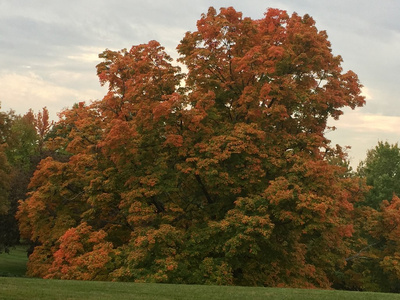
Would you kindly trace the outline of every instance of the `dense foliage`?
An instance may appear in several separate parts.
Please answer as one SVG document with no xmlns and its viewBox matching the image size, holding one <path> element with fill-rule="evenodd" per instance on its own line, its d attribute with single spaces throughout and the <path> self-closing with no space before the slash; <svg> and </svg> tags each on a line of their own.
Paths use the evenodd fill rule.
<svg viewBox="0 0 400 300">
<path fill-rule="evenodd" d="M 391 145 L 387 142 L 379 142 L 377 146 L 367 152 L 367 158 L 359 165 L 358 172 L 359 176 L 365 178 L 368 185 L 372 187 L 366 198 L 365 204 L 379 210 L 383 200 L 391 200 L 394 194 L 400 195 L 400 149 L 397 144 Z"/>
<path fill-rule="evenodd" d="M 96 67 L 101 84 L 109 86 L 103 99 L 90 104 L 78 103 L 60 114 L 60 120 L 51 129 L 42 114 L 35 119 L 36 149 L 43 158 L 30 181 L 28 198 L 20 202 L 17 214 L 21 236 L 33 243 L 34 249 L 29 258 L 28 275 L 48 278 L 274 286 L 393 290 L 400 273 L 394 265 L 397 260 L 397 229 L 400 201 L 397 197 L 380 199 L 380 209 L 363 199 L 368 192 L 362 175 L 357 176 L 347 170 L 345 152 L 338 146 L 332 146 L 325 136 L 328 118 L 338 119 L 345 107 L 355 108 L 364 104 L 356 74 L 342 71 L 340 56 L 333 56 L 326 32 L 318 31 L 311 16 L 288 15 L 285 11 L 270 8 L 259 21 L 246 18 L 232 8 L 222 8 L 218 14 L 213 7 L 197 21 L 197 30 L 186 34 L 178 46 L 179 62 L 187 67 L 187 74 L 183 74 L 156 40 L 119 51 L 107 50 L 100 54 L 103 61 Z M 374 255 L 380 256 L 379 269 L 373 268 Z M 378 272 L 385 274 L 377 281 Z M 391 283 L 384 286 L 382 278 Z"/>
</svg>

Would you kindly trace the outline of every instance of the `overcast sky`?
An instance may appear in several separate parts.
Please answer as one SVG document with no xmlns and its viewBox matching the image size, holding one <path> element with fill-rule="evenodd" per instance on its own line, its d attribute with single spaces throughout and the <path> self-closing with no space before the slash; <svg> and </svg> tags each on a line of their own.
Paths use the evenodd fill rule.
<svg viewBox="0 0 400 300">
<path fill-rule="evenodd" d="M 359 75 L 367 101 L 366 107 L 346 111 L 339 121 L 331 122 L 338 129 L 327 136 L 336 144 L 351 146 L 350 156 L 353 167 L 358 165 L 359 160 L 364 159 L 367 150 L 375 146 L 379 140 L 395 143 L 399 141 L 400 121 L 399 96 L 400 92 L 400 0 L 375 1 L 369 0 L 289 0 L 285 1 L 239 0 L 226 1 L 190 0 L 130 0 L 68 0 L 0 0 L 0 100 L 3 112 L 12 109 L 23 115 L 30 107 L 36 112 L 46 105 L 54 119 L 57 113 L 79 101 L 88 101 L 102 98 L 106 91 L 99 85 L 95 67 L 99 63 L 98 54 L 107 49 L 118 50 L 153 40 L 158 40 L 172 57 L 177 58 L 176 47 L 187 31 L 194 31 L 196 23 L 202 13 L 206 13 L 210 5 L 216 8 L 232 6 L 246 16 L 256 19 L 261 18 L 268 7 L 278 8 L 303 15 L 307 13 L 314 18 L 318 29 L 327 31 L 334 54 L 343 56 L 343 70 L 352 70 Z"/>
</svg>

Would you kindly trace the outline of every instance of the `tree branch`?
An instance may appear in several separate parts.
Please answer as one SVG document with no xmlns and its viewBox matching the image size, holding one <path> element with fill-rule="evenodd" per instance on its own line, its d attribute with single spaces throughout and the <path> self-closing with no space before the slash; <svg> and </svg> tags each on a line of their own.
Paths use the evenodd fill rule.
<svg viewBox="0 0 400 300">
<path fill-rule="evenodd" d="M 200 186 L 200 187 L 203 192 L 203 193 L 207 200 L 208 204 L 213 204 L 214 202 L 214 201 L 211 197 L 208 192 L 199 175 L 197 174 L 196 173 L 195 177 Z"/>
<path fill-rule="evenodd" d="M 364 256 L 361 256 L 362 252 L 367 250 L 372 247 L 377 245 L 382 242 L 377 242 L 372 244 L 371 244 L 363 248 L 357 253 L 356 254 L 349 257 L 344 260 L 349 261 L 359 258 L 368 258 Z"/>
</svg>

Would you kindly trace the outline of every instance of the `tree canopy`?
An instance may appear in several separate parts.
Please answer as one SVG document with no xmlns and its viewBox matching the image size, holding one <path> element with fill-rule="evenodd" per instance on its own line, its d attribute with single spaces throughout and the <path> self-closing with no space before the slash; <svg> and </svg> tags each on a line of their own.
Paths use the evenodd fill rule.
<svg viewBox="0 0 400 300">
<path fill-rule="evenodd" d="M 337 278 L 338 270 L 345 270 L 347 258 L 354 254 L 354 206 L 364 198 L 359 179 L 348 175 L 347 168 L 331 162 L 346 160 L 340 146 L 332 146 L 325 135 L 328 118 L 338 119 L 346 107 L 354 108 L 365 104 L 357 74 L 351 71 L 343 72 L 341 56 L 334 56 L 326 32 L 318 30 L 311 16 L 301 16 L 270 8 L 262 19 L 254 20 L 230 7 L 217 10 L 211 8 L 197 21 L 197 31 L 187 32 L 178 46 L 179 62 L 188 69 L 184 74 L 156 40 L 119 51 L 106 50 L 100 54 L 102 61 L 96 68 L 100 83 L 109 87 L 103 99 L 89 104 L 79 103 L 61 113 L 46 145 L 52 151 L 63 154 L 63 160 L 53 156 L 42 160 L 31 180 L 28 198 L 20 203 L 17 214 L 21 235 L 36 245 L 28 263 L 28 275 L 50 278 L 278 286 L 329 288 Z"/>
</svg>

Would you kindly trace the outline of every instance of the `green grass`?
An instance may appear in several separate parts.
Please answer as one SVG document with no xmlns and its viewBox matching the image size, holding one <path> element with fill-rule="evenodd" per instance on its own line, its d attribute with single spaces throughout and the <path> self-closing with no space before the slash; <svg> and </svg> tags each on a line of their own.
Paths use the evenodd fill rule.
<svg viewBox="0 0 400 300">
<path fill-rule="evenodd" d="M 206 300 L 219 299 L 240 300 L 251 299 L 284 299 L 288 300 L 307 299 L 323 300 L 338 299 L 342 300 L 351 299 L 358 300 L 381 299 L 400 299 L 400 295 L 391 294 L 356 292 L 312 290 L 267 288 L 212 286 L 186 285 L 158 284 L 127 283 L 113 282 L 93 282 L 73 281 L 47 280 L 27 278 L 20 278 L 2 277 L 0 280 L 0 299 L 14 300 L 21 299 L 39 299 L 43 300 L 64 299 L 82 299 L 86 300 L 117 299 L 159 300 L 174 299 L 202 299 Z"/>
<path fill-rule="evenodd" d="M 26 264 L 28 259 L 27 256 L 26 247 L 19 246 L 14 249 L 10 249 L 10 253 L 8 254 L 3 252 L 0 256 L 0 276 L 5 276 L 9 277 L 10 276 L 14 277 L 15 276 L 19 277 L 20 276 L 24 276 L 26 271 Z"/>
</svg>

